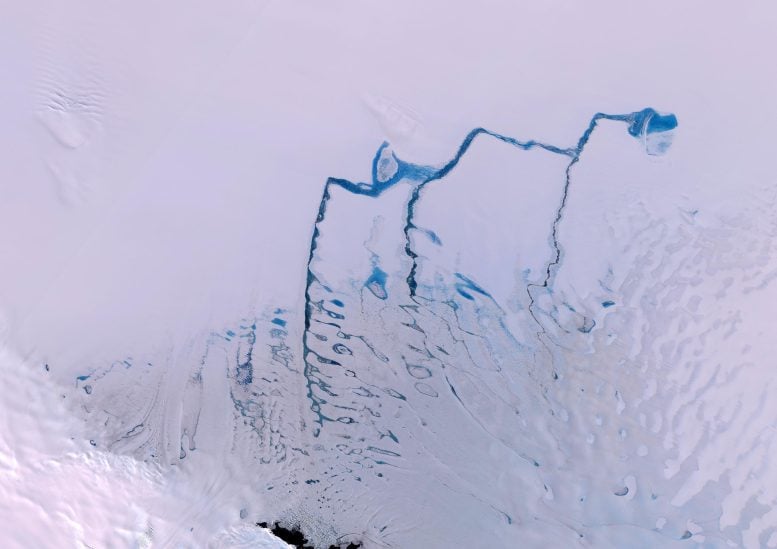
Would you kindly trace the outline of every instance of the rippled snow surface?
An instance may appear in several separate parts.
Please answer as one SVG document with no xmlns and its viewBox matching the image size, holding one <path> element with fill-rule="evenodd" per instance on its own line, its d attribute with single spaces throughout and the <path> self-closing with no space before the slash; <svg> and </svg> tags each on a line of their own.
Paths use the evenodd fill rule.
<svg viewBox="0 0 777 549">
<path fill-rule="evenodd" d="M 765 104 L 775 78 L 747 68 L 741 54 L 769 43 L 759 17 L 715 11 L 716 24 L 732 33 L 738 54 L 676 53 L 692 10 L 677 18 L 649 15 L 666 73 L 637 40 L 617 45 L 596 41 L 579 19 L 612 23 L 613 40 L 629 36 L 634 14 L 568 13 L 564 23 L 584 40 L 513 55 L 540 58 L 524 66 L 539 88 L 503 69 L 517 60 L 488 40 L 506 40 L 511 26 L 478 13 L 393 15 L 376 6 L 345 11 L 246 3 L 231 6 L 217 19 L 202 5 L 183 11 L 165 7 L 152 22 L 134 8 L 18 9 L 19 41 L 36 52 L 26 64 L 9 54 L 0 59 L 23 75 L 5 93 L 24 108 L 10 124 L 19 140 L 4 177 L 20 188 L 3 183 L 4 257 L 0 311 L 4 387 L 0 393 L 0 546 L 11 547 L 286 547 L 258 522 L 300 529 L 316 548 L 361 543 L 364 548 L 535 547 L 777 547 L 777 379 L 775 182 L 768 159 L 774 108 Z M 719 74 L 719 62 L 735 73 L 751 104 L 745 108 Z M 539 9 L 520 18 L 534 41 L 534 19 L 553 27 L 554 15 Z M 420 49 L 395 42 L 398 27 L 413 33 Z M 426 54 L 441 72 L 421 84 Z M 487 90 L 450 67 L 479 71 Z M 450 29 L 472 30 L 479 39 L 470 44 Z M 543 54 L 573 71 L 564 77 Z M 392 64 L 391 43 L 407 66 Z M 286 39 L 276 58 L 265 54 Z M 580 61 L 591 71 L 572 74 Z M 703 41 L 705 28 L 688 30 Z"/>
</svg>

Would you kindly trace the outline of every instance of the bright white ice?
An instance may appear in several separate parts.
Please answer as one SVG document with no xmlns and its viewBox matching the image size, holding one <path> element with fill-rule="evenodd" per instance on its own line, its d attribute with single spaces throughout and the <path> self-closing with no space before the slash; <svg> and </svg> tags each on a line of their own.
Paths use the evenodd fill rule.
<svg viewBox="0 0 777 549">
<path fill-rule="evenodd" d="M 771 67 L 777 11 L 771 3 L 658 2 L 639 7 L 621 2 L 361 2 L 59 2 L 37 0 L 4 5 L 0 28 L 0 404 L 0 546 L 5 547 L 288 547 L 257 522 L 300 528 L 317 548 L 360 541 L 365 548 L 532 547 L 777 547 L 777 375 L 773 361 L 777 353 L 777 183 L 772 167 L 777 79 Z"/>
</svg>

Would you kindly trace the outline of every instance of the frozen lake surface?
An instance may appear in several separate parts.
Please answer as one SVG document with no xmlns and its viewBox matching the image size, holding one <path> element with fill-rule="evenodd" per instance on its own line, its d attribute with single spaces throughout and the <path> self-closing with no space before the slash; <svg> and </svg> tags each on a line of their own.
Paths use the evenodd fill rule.
<svg viewBox="0 0 777 549">
<path fill-rule="evenodd" d="M 1 107 L 0 266 L 0 537 L 3 547 L 290 547 L 260 523 L 300 530 L 315 548 L 558 547 L 777 547 L 777 407 L 774 403 L 777 326 L 771 316 L 777 300 L 777 185 L 771 161 L 777 79 L 763 55 L 775 49 L 776 9 L 766 2 L 745 6 L 660 2 L 642 10 L 615 2 L 576 6 L 506 2 L 283 3 L 242 0 L 215 8 L 203 2 L 108 4 L 91 0 L 68 5 L 38 0 L 8 7 L 0 27 Z"/>
</svg>

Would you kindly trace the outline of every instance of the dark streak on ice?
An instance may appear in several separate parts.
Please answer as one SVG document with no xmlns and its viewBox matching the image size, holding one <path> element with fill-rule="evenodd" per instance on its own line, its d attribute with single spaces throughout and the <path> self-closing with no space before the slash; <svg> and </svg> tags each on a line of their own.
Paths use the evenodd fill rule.
<svg viewBox="0 0 777 549">
<path fill-rule="evenodd" d="M 297 527 L 287 528 L 276 522 L 271 526 L 266 522 L 261 522 L 256 524 L 257 526 L 268 529 L 278 538 L 295 547 L 301 549 L 315 549 L 312 545 L 308 545 L 308 540 L 301 530 Z M 357 549 L 362 546 L 360 542 L 347 542 L 347 545 L 331 545 L 328 549 Z"/>
</svg>

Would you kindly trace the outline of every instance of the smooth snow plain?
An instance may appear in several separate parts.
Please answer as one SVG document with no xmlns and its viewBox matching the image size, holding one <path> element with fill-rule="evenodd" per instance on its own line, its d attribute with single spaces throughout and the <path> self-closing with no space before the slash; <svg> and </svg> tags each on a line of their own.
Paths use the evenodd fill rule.
<svg viewBox="0 0 777 549">
<path fill-rule="evenodd" d="M 777 76 L 769 68 L 777 10 L 769 3 L 656 2 L 645 8 L 609 1 L 581 5 L 558 2 L 229 2 L 48 2 L 5 3 L 0 28 L 0 141 L 0 364 L 5 382 L 0 394 L 0 542 L 6 547 L 288 547 L 256 522 L 277 522 L 301 529 L 316 547 L 361 542 L 364 547 L 777 547 L 777 405 L 773 404 L 777 327 L 771 317 L 777 301 L 777 185 L 771 164 Z"/>
</svg>

